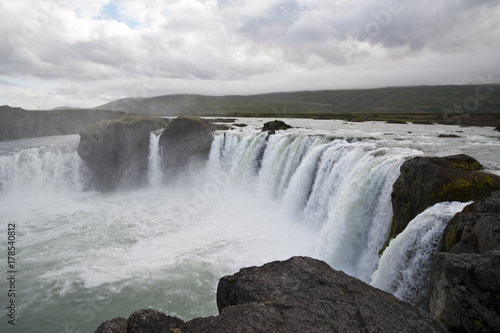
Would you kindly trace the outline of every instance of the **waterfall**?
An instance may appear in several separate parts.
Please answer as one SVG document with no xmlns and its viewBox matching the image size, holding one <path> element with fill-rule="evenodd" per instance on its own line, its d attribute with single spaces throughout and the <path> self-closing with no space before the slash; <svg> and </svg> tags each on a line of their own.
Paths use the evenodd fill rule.
<svg viewBox="0 0 500 333">
<path fill-rule="evenodd" d="M 428 308 L 429 274 L 431 256 L 436 253 L 438 246 L 447 223 L 452 217 L 470 203 L 454 202 L 443 202 L 430 207 L 413 219 L 408 225 L 396 238 L 392 240 L 380 259 L 378 270 L 374 272 L 371 284 L 376 287 L 386 291 L 405 301 L 424 309 Z"/>
<path fill-rule="evenodd" d="M 6 154 L 0 155 L 0 193 L 15 191 L 20 191 L 25 188 L 31 193 L 35 191 L 41 192 L 67 190 L 71 190 L 79 192 L 83 191 L 87 187 L 90 177 L 89 172 L 73 146 L 59 145 L 54 144 L 15 150 Z"/>
<path fill-rule="evenodd" d="M 420 153 L 414 150 L 398 148 L 380 148 L 375 141 L 370 140 L 349 142 L 345 140 L 333 139 L 322 136 L 276 134 L 269 136 L 265 133 L 250 135 L 227 133 L 215 136 L 210 156 L 210 164 L 216 164 L 231 176 L 234 183 L 245 186 L 257 195 L 280 202 L 284 214 L 298 223 L 305 224 L 318 232 L 316 256 L 326 261 L 334 267 L 368 282 L 378 263 L 378 253 L 388 234 L 392 215 L 391 197 L 392 185 L 399 175 L 399 168 L 406 158 Z"/>
<path fill-rule="evenodd" d="M 159 144 L 159 140 L 162 132 L 162 130 L 158 131 L 154 131 L 150 133 L 150 140 L 148 160 L 148 175 L 149 185 L 153 186 L 161 184 L 163 177 L 162 162 Z"/>
</svg>

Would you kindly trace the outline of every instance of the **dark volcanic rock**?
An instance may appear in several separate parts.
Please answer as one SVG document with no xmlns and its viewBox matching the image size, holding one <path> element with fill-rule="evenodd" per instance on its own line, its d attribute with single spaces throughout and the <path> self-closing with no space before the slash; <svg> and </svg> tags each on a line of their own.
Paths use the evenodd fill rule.
<svg viewBox="0 0 500 333">
<path fill-rule="evenodd" d="M 150 132 L 165 127 L 166 121 L 160 118 L 141 116 L 130 116 L 122 119 L 102 122 L 89 127 L 80 133 L 81 138 L 78 148 L 78 152 L 89 168 L 92 174 L 92 182 L 96 189 L 103 191 L 108 191 L 119 187 L 140 186 L 147 180 L 148 158 L 149 152 Z"/>
<path fill-rule="evenodd" d="M 118 317 L 103 323 L 99 326 L 95 332 L 96 333 L 118 333 L 127 332 L 127 319 L 122 317 Z"/>
<path fill-rule="evenodd" d="M 431 313 L 442 321 L 451 332 L 500 332 L 500 251 L 496 250 L 482 253 L 439 253 L 435 256 L 431 268 L 431 296 L 430 307 Z"/>
<path fill-rule="evenodd" d="M 173 333 L 180 332 L 179 327 L 185 322 L 178 318 L 169 316 L 161 312 L 150 309 L 143 309 L 134 312 L 128 319 L 120 317 L 111 320 L 103 323 L 98 327 L 95 333 Z"/>
<path fill-rule="evenodd" d="M 421 331 L 432 332 L 445 331 L 437 321 L 426 313 L 402 301 L 387 293 L 372 287 L 342 272 L 334 270 L 324 262 L 306 257 L 295 257 L 285 261 L 272 262 L 261 267 L 244 268 L 234 275 L 223 277 L 219 282 L 217 293 L 217 304 L 223 318 L 232 306 L 256 303 L 272 309 L 262 313 L 273 319 L 268 325 L 267 330 L 274 332 L 414 332 Z M 275 312 L 273 317 L 269 312 Z"/>
<path fill-rule="evenodd" d="M 494 197 L 475 202 L 456 215 L 448 222 L 443 239 L 442 250 L 447 252 L 441 252 L 433 259 L 431 270 L 431 296 L 430 307 L 431 313 L 437 317 L 453 332 L 500 332 L 500 201 L 495 192 Z"/>
<path fill-rule="evenodd" d="M 268 131 L 285 130 L 290 128 L 293 127 L 289 125 L 282 121 L 277 120 L 273 120 L 275 121 L 272 121 L 264 123 L 262 130 L 263 131 Z"/>
<path fill-rule="evenodd" d="M 455 215 L 448 223 L 444 233 L 443 242 L 441 250 L 446 252 L 461 253 L 476 253 L 499 249 L 500 251 L 500 199 L 492 197 L 474 203 L 465 207 L 463 211 Z"/>
<path fill-rule="evenodd" d="M 121 112 L 98 110 L 90 110 L 86 109 L 70 110 L 40 111 L 27 111 L 20 108 L 12 108 L 8 106 L 0 106 L 0 140 L 53 135 L 75 134 L 78 133 L 90 125 L 105 120 L 122 118 L 127 115 Z"/>
<path fill-rule="evenodd" d="M 437 136 L 440 138 L 460 138 L 460 136 L 453 134 L 441 134 Z"/>
<path fill-rule="evenodd" d="M 207 121 L 200 118 L 182 116 L 174 119 L 169 123 L 167 127 L 163 132 L 160 138 L 160 146 L 162 151 L 164 171 L 167 177 L 177 175 L 191 165 L 202 163 L 208 159 L 213 137 L 212 136 L 213 126 Z"/>
<path fill-rule="evenodd" d="M 444 157 L 416 157 L 403 163 L 400 169 L 401 174 L 394 184 L 392 195 L 393 217 L 390 234 L 384 246 L 384 249 L 389 241 L 401 232 L 413 218 L 430 206 L 443 201 L 459 201 L 463 202 L 480 199 L 490 196 L 493 191 L 500 189 L 500 176 L 479 171 L 483 168 L 479 162 L 470 156 L 461 154 Z"/>
<path fill-rule="evenodd" d="M 135 312 L 128 318 L 127 323 L 127 333 L 161 333 L 166 332 L 170 333 L 173 332 L 185 322 L 180 319 L 175 317 L 169 316 L 163 313 L 150 309 L 143 309 Z"/>
<path fill-rule="evenodd" d="M 162 332 L 215 332 L 222 333 L 245 332 L 281 332 L 285 333 L 304 332 L 446 332 L 445 328 L 430 315 L 386 293 L 332 268 L 322 261 L 305 257 L 294 257 L 288 260 L 272 262 L 260 267 L 243 268 L 238 273 L 220 279 L 217 292 L 217 304 L 220 314 L 216 316 L 195 319 L 182 324 L 174 322 L 173 326 Z M 142 321 L 144 327 L 159 327 L 167 321 L 157 314 Z M 128 318 L 128 329 L 130 330 L 131 318 Z M 154 321 L 149 324 L 145 321 Z"/>
</svg>

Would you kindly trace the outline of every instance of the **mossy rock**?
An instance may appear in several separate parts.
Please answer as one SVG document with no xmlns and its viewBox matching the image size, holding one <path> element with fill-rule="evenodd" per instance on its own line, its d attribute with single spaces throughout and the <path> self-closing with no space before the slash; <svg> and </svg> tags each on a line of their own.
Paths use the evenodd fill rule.
<svg viewBox="0 0 500 333">
<path fill-rule="evenodd" d="M 448 201 L 456 201 L 465 202 L 489 197 L 491 193 L 500 189 L 500 177 L 481 171 L 483 167 L 476 159 L 463 154 L 444 157 L 416 157 L 403 163 L 400 169 L 401 175 L 394 184 L 392 195 L 393 217 L 389 236 L 380 253 L 381 254 L 390 241 L 406 228 L 408 223 L 427 208 L 439 202 Z"/>
<path fill-rule="evenodd" d="M 166 120 L 161 118 L 154 117 L 148 116 L 133 115 L 121 118 L 112 120 L 105 120 L 94 124 L 88 127 L 79 133 L 82 136 L 97 135 L 102 134 L 113 131 L 115 126 L 133 126 L 142 125 L 147 123 L 152 124 L 158 129 L 166 126 Z"/>
</svg>

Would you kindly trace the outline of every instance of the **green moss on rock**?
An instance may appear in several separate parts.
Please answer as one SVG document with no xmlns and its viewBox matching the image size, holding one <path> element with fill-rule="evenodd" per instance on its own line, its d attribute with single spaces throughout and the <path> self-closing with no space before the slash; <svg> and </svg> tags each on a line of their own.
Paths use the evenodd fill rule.
<svg viewBox="0 0 500 333">
<path fill-rule="evenodd" d="M 500 176 L 479 171 L 484 168 L 476 159 L 466 155 L 462 154 L 444 157 L 417 157 L 402 163 L 400 176 L 394 184 L 392 194 L 393 216 L 389 235 L 379 254 L 381 254 L 391 240 L 404 230 L 410 221 L 427 208 L 439 202 L 448 201 L 459 201 L 463 202 L 480 199 L 490 196 L 492 192 L 500 189 Z"/>
<path fill-rule="evenodd" d="M 466 177 L 459 177 L 452 179 L 448 182 L 442 185 L 441 190 L 437 193 L 430 194 L 435 197 L 440 201 L 445 201 L 449 198 L 453 198 L 457 201 L 467 201 L 474 197 L 477 192 L 482 192 L 486 189 L 490 188 L 495 189 L 495 185 L 492 177 L 486 174 L 477 174 L 472 176 Z"/>
</svg>

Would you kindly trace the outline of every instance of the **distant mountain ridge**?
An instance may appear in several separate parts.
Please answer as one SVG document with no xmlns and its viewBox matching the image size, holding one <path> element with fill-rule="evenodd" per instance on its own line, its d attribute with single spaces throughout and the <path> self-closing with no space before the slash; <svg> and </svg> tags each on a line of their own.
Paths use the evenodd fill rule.
<svg viewBox="0 0 500 333">
<path fill-rule="evenodd" d="M 298 115 L 317 114 L 382 113 L 461 113 L 484 112 L 500 112 L 500 84 L 490 84 L 486 85 L 463 85 L 400 87 L 393 87 L 372 89 L 283 92 L 244 96 L 240 95 L 210 96 L 187 94 L 168 95 L 145 98 L 123 98 L 95 108 L 137 114 L 180 115 L 184 114 L 221 116 L 226 115 L 246 115 L 251 116 L 267 114 L 285 117 L 290 114 Z"/>
</svg>

